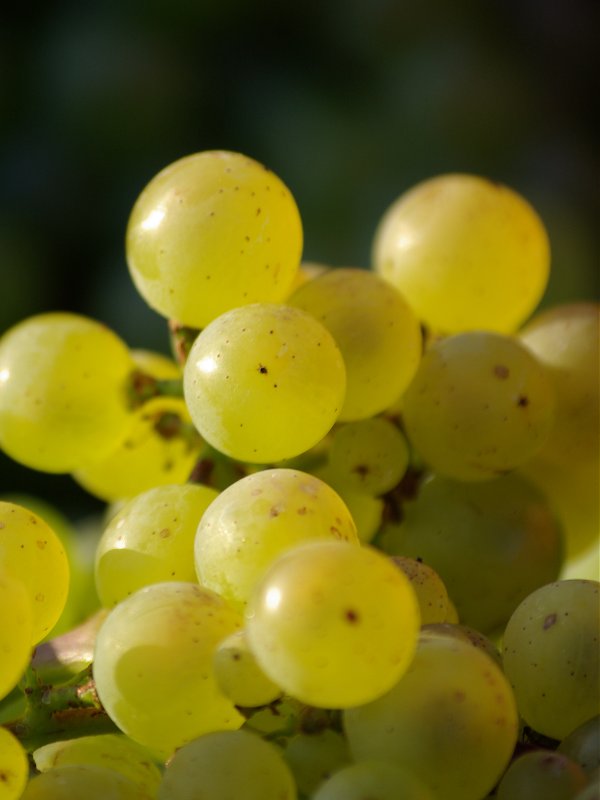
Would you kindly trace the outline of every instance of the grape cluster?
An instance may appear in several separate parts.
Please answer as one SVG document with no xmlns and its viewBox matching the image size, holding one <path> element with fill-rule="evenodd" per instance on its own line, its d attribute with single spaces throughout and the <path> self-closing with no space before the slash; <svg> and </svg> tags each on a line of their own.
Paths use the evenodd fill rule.
<svg viewBox="0 0 600 800">
<path fill-rule="evenodd" d="M 168 321 L 173 357 L 132 349 L 99 322 L 71 313 L 43 314 L 23 321 L 0 337 L 0 446 L 13 459 L 36 470 L 67 474 L 107 505 L 102 524 L 78 530 L 37 498 L 5 496 L 0 501 L 0 800 L 362 800 L 522 800 L 586 800 L 597 797 L 600 760 L 598 521 L 599 307 L 583 302 L 535 313 L 546 286 L 550 262 L 548 236 L 535 210 L 517 192 L 479 177 L 454 173 L 425 181 L 400 197 L 383 216 L 374 237 L 372 270 L 302 263 L 302 226 L 295 200 L 280 178 L 250 158 L 231 152 L 203 152 L 178 160 L 149 181 L 131 212 L 125 243 L 131 277 L 144 300 Z"/>
</svg>

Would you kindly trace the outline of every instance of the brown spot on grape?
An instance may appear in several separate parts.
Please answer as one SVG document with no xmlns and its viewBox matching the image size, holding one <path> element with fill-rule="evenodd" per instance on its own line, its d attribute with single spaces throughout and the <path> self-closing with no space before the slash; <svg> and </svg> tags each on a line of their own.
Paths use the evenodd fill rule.
<svg viewBox="0 0 600 800">
<path fill-rule="evenodd" d="M 307 511 L 307 509 L 305 505 L 297 510 L 297 513 L 300 515 L 306 515 Z"/>
<path fill-rule="evenodd" d="M 261 364 L 259 364 L 258 371 L 262 374 L 267 374 L 268 372 L 268 371 L 267 367 Z"/>
<path fill-rule="evenodd" d="M 495 365 L 493 372 L 496 377 L 500 379 L 505 379 L 509 377 L 509 369 L 504 365 Z"/>
<path fill-rule="evenodd" d="M 353 467 L 352 471 L 356 473 L 363 479 L 368 475 L 370 471 L 368 465 L 360 464 Z"/>
<path fill-rule="evenodd" d="M 547 630 L 555 624 L 557 620 L 557 615 L 558 614 L 554 613 L 546 616 L 544 620 L 543 627 L 544 630 Z"/>
<path fill-rule="evenodd" d="M 37 547 L 41 550 L 45 549 L 47 542 L 46 540 L 37 540 L 36 543 Z"/>
<path fill-rule="evenodd" d="M 517 399 L 517 406 L 523 408 L 528 406 L 529 405 L 529 401 L 528 397 L 524 395 L 520 395 Z"/>
<path fill-rule="evenodd" d="M 170 535 L 170 531 L 168 528 L 164 528 L 159 532 L 159 536 L 164 539 L 169 537 Z"/>
<path fill-rule="evenodd" d="M 359 613 L 354 609 L 350 608 L 345 610 L 344 615 L 345 619 L 351 624 L 357 624 L 359 621 Z"/>
</svg>

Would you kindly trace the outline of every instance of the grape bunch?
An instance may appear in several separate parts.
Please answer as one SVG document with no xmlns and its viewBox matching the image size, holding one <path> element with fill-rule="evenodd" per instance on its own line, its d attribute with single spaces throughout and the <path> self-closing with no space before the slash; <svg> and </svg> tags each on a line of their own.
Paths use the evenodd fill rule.
<svg viewBox="0 0 600 800">
<path fill-rule="evenodd" d="M 102 518 L 77 526 L 36 497 L 3 495 L 0 499 L 0 800 L 447 800 L 590 800 L 598 797 L 600 758 L 598 522 L 599 460 L 599 307 L 586 301 L 537 311 L 549 276 L 550 248 L 544 225 L 532 206 L 514 190 L 479 177 L 452 173 L 419 183 L 389 207 L 374 233 L 372 269 L 302 262 L 303 223 L 291 192 L 269 169 L 239 153 L 211 151 L 188 156 L 163 169 L 138 196 L 127 225 L 126 256 L 133 282 L 148 305 L 164 318 L 172 355 L 132 349 L 102 323 L 71 312 L 44 313 L 24 320 L 0 337 L 0 447 L 12 459 L 36 471 L 66 474 L 106 505 Z"/>
</svg>

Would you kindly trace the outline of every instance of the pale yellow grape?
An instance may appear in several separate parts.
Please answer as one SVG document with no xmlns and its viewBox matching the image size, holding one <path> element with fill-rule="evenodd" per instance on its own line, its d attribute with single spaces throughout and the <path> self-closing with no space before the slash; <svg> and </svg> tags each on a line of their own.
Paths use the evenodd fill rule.
<svg viewBox="0 0 600 800">
<path fill-rule="evenodd" d="M 347 380 L 346 396 L 339 420 L 349 421 L 368 418 L 388 408 L 404 391 L 414 375 L 421 356 L 422 338 L 419 323 L 413 311 L 402 295 L 375 273 L 355 268 L 336 268 L 304 284 L 289 299 L 289 303 L 310 313 L 330 331 L 341 351 L 346 366 Z"/>
<path fill-rule="evenodd" d="M 127 347 L 116 334 L 99 322 L 76 314 L 56 312 L 30 317 L 11 328 L 0 340 L 0 446 L 13 459 L 33 469 L 50 472 L 72 472 L 92 457 L 100 457 L 109 453 L 126 434 L 131 421 L 126 400 L 126 383 L 133 366 Z"/>
<path fill-rule="evenodd" d="M 167 766 L 158 795 L 158 800 L 243 800 L 296 800 L 297 795 L 292 776 L 279 751 L 274 745 L 245 730 L 232 731 L 220 731 L 201 736 L 178 750 Z"/>
<path fill-rule="evenodd" d="M 29 768 L 26 751 L 18 740 L 9 730 L 0 726 L 0 800 L 19 800 L 28 778 Z"/>
<path fill-rule="evenodd" d="M 453 336 L 434 343 L 425 354 L 415 377 L 404 397 L 403 416 L 409 440 L 422 458 L 435 472 L 461 480 L 484 480 L 510 471 L 532 458 L 545 442 L 554 422 L 554 391 L 546 370 L 517 339 L 489 332 L 477 331 Z"/>
<path fill-rule="evenodd" d="M 33 759 L 38 772 L 45 772 L 60 767 L 71 765 L 89 765 L 109 768 L 123 775 L 132 781 L 149 796 L 154 797 L 161 779 L 161 772 L 151 753 L 146 749 L 123 734 L 99 734 L 68 740 L 56 741 L 36 749 L 33 753 Z"/>
<path fill-rule="evenodd" d="M 188 156 L 169 165 L 152 179 L 139 196 L 132 210 L 127 229 L 126 248 L 129 269 L 137 289 L 148 304 L 162 315 L 192 327 L 203 328 L 214 318 L 233 307 L 256 302 L 280 302 L 286 297 L 294 280 L 302 252 L 302 224 L 296 204 L 289 190 L 276 175 L 252 159 L 238 153 L 222 151 L 205 151 Z"/>
<path fill-rule="evenodd" d="M 244 629 L 231 634 L 219 644 L 215 652 L 213 666 L 217 683 L 222 692 L 237 706 L 246 707 L 254 707 L 269 704 L 279 697 L 282 693 L 280 688 L 268 678 L 258 664 L 254 655 L 248 644 Z"/>
<path fill-rule="evenodd" d="M 547 231 L 537 213 L 525 199 L 512 189 L 477 176 L 465 174 L 445 174 L 418 184 L 401 196 L 385 213 L 376 231 L 373 248 L 374 268 L 403 293 L 419 318 L 430 328 L 448 334 L 478 329 L 512 332 L 534 311 L 545 289 L 549 275 L 550 253 Z"/>
<path fill-rule="evenodd" d="M 147 792 L 121 773 L 104 766 L 96 765 L 73 764 L 55 768 L 35 776 L 29 781 L 20 800 L 100 800 L 153 800 L 153 795 Z"/>
<path fill-rule="evenodd" d="M 335 539 L 357 544 L 358 540 L 354 522 L 346 506 L 337 493 L 321 480 L 303 471 L 280 468 L 253 473 L 237 481 L 222 492 L 209 506 L 199 522 L 194 545 L 196 569 L 199 581 L 241 608 L 246 606 L 258 581 L 274 560 L 286 550 L 310 539 Z"/>
<path fill-rule="evenodd" d="M 435 796 L 449 800 L 480 800 L 492 789 L 510 761 L 517 740 L 518 719 L 515 701 L 510 685 L 502 672 L 487 655 L 470 644 L 454 638 L 421 636 L 416 653 L 407 671 L 389 692 L 372 702 L 344 712 L 344 726 L 355 760 L 374 759 L 387 761 L 409 769 L 428 786 Z"/>
<path fill-rule="evenodd" d="M 36 644 L 50 632 L 60 617 L 66 602 L 69 586 L 69 564 L 64 548 L 58 537 L 43 519 L 25 507 L 12 503 L 0 501 L 0 571 L 20 582 L 26 590 L 32 613 L 31 643 Z"/>
<path fill-rule="evenodd" d="M 579 791 L 584 788 L 587 782 L 585 773 L 579 765 L 563 754 L 546 749 L 539 749 L 519 755 L 510 765 L 499 784 L 496 795 L 497 800 L 573 800 Z"/>
<path fill-rule="evenodd" d="M 199 522 L 208 506 L 218 495 L 217 491 L 209 487 L 193 484 L 181 485 L 156 486 L 129 500 L 109 522 L 98 543 L 95 560 L 95 579 L 97 592 L 103 606 L 111 607 L 144 586 L 165 581 L 184 581 L 195 582 L 194 555 L 194 539 Z"/>
<path fill-rule="evenodd" d="M 319 731 L 307 733 L 300 732 L 287 741 L 284 752 L 286 762 L 292 771 L 297 786 L 300 793 L 309 796 L 333 773 L 351 762 L 351 757 L 346 739 L 339 731 L 328 728 Z"/>
<path fill-rule="evenodd" d="M 93 495 L 108 502 L 135 496 L 157 485 L 183 483 L 187 480 L 198 457 L 202 444 L 200 437 L 193 431 L 189 414 L 183 398 L 162 396 L 150 399 L 132 413 L 131 425 L 125 438 L 106 456 L 100 460 L 92 459 L 73 474 L 76 481 Z M 145 373 L 159 379 L 177 380 L 182 378 L 181 370 L 175 362 L 158 353 L 133 350 L 131 354 L 136 367 Z"/>
<path fill-rule="evenodd" d="M 376 760 L 361 760 L 356 763 L 343 767 L 322 783 L 312 797 L 313 800 L 435 800 L 433 794 L 422 781 L 407 767 Z"/>
<path fill-rule="evenodd" d="M 97 636 L 94 657 L 94 677 L 99 698 L 107 712 L 121 730 L 136 741 L 158 752 L 168 754 L 197 736 L 214 730 L 239 728 L 244 720 L 231 702 L 219 690 L 214 676 L 213 657 L 218 644 L 229 634 L 242 627 L 242 618 L 223 599 L 209 590 L 190 583 L 168 582 L 145 587 L 118 604 L 108 615 Z"/>
<path fill-rule="evenodd" d="M 419 610 L 414 592 L 408 580 L 392 562 L 373 548 L 353 546 L 344 542 L 319 541 L 299 546 L 281 556 L 269 569 L 258 586 L 247 616 L 247 632 L 249 643 L 266 674 L 293 697 L 316 707 L 341 708 L 365 703 L 386 692 L 405 672 L 414 654 L 419 626 Z"/>
<path fill-rule="evenodd" d="M 393 489 L 399 482 L 405 473 L 409 463 L 409 451 L 405 436 L 392 422 L 383 418 L 371 418 L 341 425 L 334 430 L 329 453 L 329 474 L 333 475 L 334 483 L 347 485 L 350 489 L 375 495 L 381 495 Z"/>
<path fill-rule="evenodd" d="M 410 581 L 418 600 L 422 625 L 446 622 L 449 615 L 449 600 L 447 590 L 440 576 L 427 564 L 412 558 L 403 556 L 394 556 L 391 560 L 398 566 Z"/>
<path fill-rule="evenodd" d="M 343 486 L 337 486 L 336 489 L 344 501 L 350 512 L 355 523 L 359 540 L 363 544 L 368 544 L 372 541 L 380 527 L 384 510 L 384 499 L 362 492 L 350 490 Z"/>
<path fill-rule="evenodd" d="M 556 422 L 548 439 L 539 454 L 539 459 L 560 465 L 566 471 L 585 462 L 598 464 L 600 447 L 600 305 L 592 303 L 581 303 L 554 307 L 535 316 L 520 332 L 519 338 L 547 368 L 555 390 L 556 400 Z"/>
<path fill-rule="evenodd" d="M 6 696 L 17 684 L 26 668 L 32 654 L 32 641 L 33 615 L 31 599 L 24 585 L 17 579 L 6 573 L 0 554 L 0 699 Z M 2 546 L 2 534 L 0 530 L 0 549 Z"/>
<path fill-rule="evenodd" d="M 598 639 L 600 627 L 600 585 L 598 581 L 564 580 L 547 584 L 528 595 L 513 613 L 506 627 L 503 640 L 504 669 L 514 689 L 521 716 L 530 727 L 546 736 L 561 740 L 600 711 L 600 648 Z"/>
<path fill-rule="evenodd" d="M 309 449 L 328 433 L 339 415 L 345 392 L 345 371 L 343 359 L 332 337 L 322 325 L 306 312 L 285 305 L 254 304 L 231 310 L 217 318 L 200 333 L 193 345 L 184 369 L 184 389 L 186 402 L 195 425 L 202 436 L 216 449 L 236 459 L 256 463 L 267 463 L 293 457 Z"/>
</svg>

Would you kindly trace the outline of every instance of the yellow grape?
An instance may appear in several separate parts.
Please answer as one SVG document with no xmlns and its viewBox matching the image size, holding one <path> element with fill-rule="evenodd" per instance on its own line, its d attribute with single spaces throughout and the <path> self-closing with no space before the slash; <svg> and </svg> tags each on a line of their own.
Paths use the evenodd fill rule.
<svg viewBox="0 0 600 800">
<path fill-rule="evenodd" d="M 414 590 L 419 604 L 421 620 L 421 625 L 446 622 L 450 616 L 448 594 L 445 586 L 439 575 L 429 566 L 421 561 L 405 556 L 393 556 L 392 561 L 399 567 L 409 580 Z"/>
<path fill-rule="evenodd" d="M 117 771 L 104 766 L 87 764 L 73 764 L 60 766 L 35 776 L 29 781 L 20 800 L 73 800 L 81 798 L 87 800 L 153 800 L 154 795 L 147 792 L 133 781 Z"/>
<path fill-rule="evenodd" d="M 243 629 L 231 634 L 219 644 L 215 652 L 213 664 L 217 683 L 222 691 L 235 705 L 243 707 L 252 707 L 266 705 L 272 702 L 282 694 L 281 689 L 267 677 L 258 664 L 254 655 L 248 644 L 246 633 Z"/>
<path fill-rule="evenodd" d="M 55 473 L 72 472 L 92 457 L 101 457 L 110 452 L 125 435 L 131 422 L 126 400 L 126 382 L 133 365 L 128 349 L 118 336 L 99 322 L 76 314 L 56 312 L 30 317 L 11 328 L 0 340 L 0 446 L 13 459 L 33 469 Z"/>
<path fill-rule="evenodd" d="M 16 686 L 27 666 L 32 652 L 32 639 L 33 615 L 30 598 L 23 584 L 16 579 L 5 573 L 1 554 L 0 557 L 0 608 L 2 612 L 0 618 L 0 699 L 6 696 Z M 0 553 L 2 546 L 2 534 L 0 530 Z"/>
<path fill-rule="evenodd" d="M 29 766 L 26 751 L 16 737 L 7 729 L 0 726 L 0 800 L 19 800 L 27 782 L 29 770 Z M 0 668 L 3 666 L 0 661 Z"/>
<path fill-rule="evenodd" d="M 69 584 L 69 564 L 64 548 L 58 537 L 40 516 L 17 504 L 0 501 L 0 571 L 19 581 L 26 589 L 32 612 L 32 644 L 36 644 L 50 632 L 60 617 L 67 599 Z"/>
<path fill-rule="evenodd" d="M 420 320 L 433 330 L 448 334 L 478 329 L 512 333 L 534 311 L 545 289 L 549 274 L 550 256 L 548 237 L 542 221 L 528 202 L 512 189 L 477 176 L 465 174 L 447 174 L 420 183 L 405 193 L 387 210 L 376 231 L 373 248 L 373 262 L 376 270 L 402 292 Z"/>
<path fill-rule="evenodd" d="M 343 359 L 330 333 L 308 313 L 288 306 L 258 303 L 234 309 L 218 317 L 199 334 L 190 352 L 184 371 L 185 398 L 194 423 L 203 438 L 218 450 L 238 460 L 256 463 L 268 463 L 296 456 L 309 449 L 328 433 L 338 416 L 343 403 L 345 390 L 345 371 Z"/>
<path fill-rule="evenodd" d="M 162 315 L 192 327 L 203 328 L 213 319 L 231 308 L 255 302 L 280 302 L 287 296 L 296 274 L 302 251 L 302 224 L 296 204 L 289 190 L 277 176 L 262 165 L 242 154 L 223 151 L 205 151 L 188 156 L 169 165 L 152 179 L 139 196 L 132 210 L 127 229 L 126 246 L 129 268 L 136 287 L 148 304 Z"/>
<path fill-rule="evenodd" d="M 344 542 L 317 541 L 298 546 L 284 554 L 270 567 L 259 584 L 247 614 L 247 636 L 258 662 L 268 676 L 286 692 L 305 703 L 319 707 L 340 708 L 368 702 L 390 689 L 406 670 L 414 654 L 420 621 L 418 603 L 409 581 L 390 560 L 374 549 L 354 546 Z"/>
</svg>

